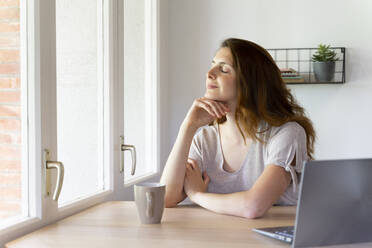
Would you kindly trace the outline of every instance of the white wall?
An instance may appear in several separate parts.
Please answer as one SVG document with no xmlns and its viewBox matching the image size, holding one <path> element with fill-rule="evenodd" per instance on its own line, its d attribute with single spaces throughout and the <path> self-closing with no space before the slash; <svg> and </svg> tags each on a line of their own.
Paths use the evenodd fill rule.
<svg viewBox="0 0 372 248">
<path fill-rule="evenodd" d="M 292 92 L 304 108 L 314 123 L 318 138 L 315 148 L 315 159 L 372 157 L 372 149 L 369 143 L 372 137 L 368 127 L 372 127 L 372 116 L 369 111 L 372 107 L 372 74 L 368 74 L 372 69 L 372 25 L 372 1 L 360 0 L 351 1 L 345 0 L 314 0 L 310 1 L 290 0 L 273 1 L 265 0 L 171 0 L 168 7 L 169 19 L 169 33 L 163 37 L 163 42 L 169 42 L 168 89 L 163 88 L 163 95 L 168 93 L 168 102 L 163 104 L 163 108 L 168 110 L 168 128 L 169 141 L 163 149 L 162 157 L 167 156 L 176 138 L 179 126 L 194 98 L 204 95 L 205 75 L 216 50 L 223 38 L 236 37 L 251 40 L 266 48 L 307 47 L 315 47 L 320 43 L 346 47 L 346 83 L 339 85 L 291 85 Z"/>
</svg>

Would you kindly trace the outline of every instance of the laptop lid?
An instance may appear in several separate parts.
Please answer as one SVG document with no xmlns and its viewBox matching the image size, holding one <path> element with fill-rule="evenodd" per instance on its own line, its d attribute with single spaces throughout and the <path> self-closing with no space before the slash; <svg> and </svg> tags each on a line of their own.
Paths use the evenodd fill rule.
<svg viewBox="0 0 372 248">
<path fill-rule="evenodd" d="M 347 160 L 318 160 L 305 162 L 304 170 L 302 174 L 299 201 L 297 211 L 293 246 L 297 247 L 330 245 L 372 241 L 372 159 L 351 159 Z"/>
</svg>

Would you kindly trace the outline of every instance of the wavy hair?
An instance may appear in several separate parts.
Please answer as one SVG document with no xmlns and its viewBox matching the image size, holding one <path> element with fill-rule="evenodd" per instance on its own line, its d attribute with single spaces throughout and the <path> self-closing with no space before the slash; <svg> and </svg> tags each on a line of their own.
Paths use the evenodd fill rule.
<svg viewBox="0 0 372 248">
<path fill-rule="evenodd" d="M 245 140 L 244 130 L 250 138 L 256 141 L 265 142 L 256 135 L 265 131 L 259 131 L 259 125 L 262 120 L 269 124 L 269 126 L 280 126 L 289 121 L 295 121 L 303 127 L 306 133 L 307 152 L 310 159 L 313 159 L 314 149 L 314 144 L 316 137 L 312 122 L 305 114 L 304 108 L 299 105 L 282 79 L 280 70 L 271 56 L 264 48 L 250 41 L 234 38 L 230 38 L 222 41 L 221 48 L 229 48 L 231 52 L 233 60 L 233 65 L 236 71 L 237 89 L 238 95 L 235 116 L 239 130 Z M 214 122 L 221 123 L 226 122 L 226 117 L 222 117 Z"/>
</svg>

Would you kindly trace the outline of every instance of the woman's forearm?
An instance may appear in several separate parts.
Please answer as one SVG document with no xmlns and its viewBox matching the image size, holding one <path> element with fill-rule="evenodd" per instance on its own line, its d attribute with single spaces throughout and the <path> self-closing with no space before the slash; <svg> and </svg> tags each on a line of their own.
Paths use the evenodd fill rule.
<svg viewBox="0 0 372 248">
<path fill-rule="evenodd" d="M 202 192 L 195 193 L 191 198 L 192 201 L 201 206 L 207 209 L 217 213 L 237 216 L 247 218 L 255 218 L 259 216 L 255 207 L 255 204 L 247 204 L 249 196 L 249 191 L 243 191 L 239 192 L 227 194 L 221 194 Z"/>
<path fill-rule="evenodd" d="M 195 128 L 190 125 L 182 124 L 179 130 L 177 138 L 164 168 L 160 182 L 166 185 L 165 203 L 166 207 L 171 207 L 176 205 L 185 198 L 186 195 L 184 194 L 183 189 L 184 180 L 185 176 L 186 164 L 192 140 L 197 128 Z"/>
<path fill-rule="evenodd" d="M 201 206 L 214 212 L 239 216 L 247 218 L 255 218 L 263 216 L 272 205 L 277 202 L 281 195 L 286 191 L 290 184 L 291 180 L 291 175 L 282 167 L 274 165 L 268 165 L 264 171 L 254 184 L 253 187 L 246 191 L 227 194 L 218 194 L 199 192 L 193 193 L 189 195 L 191 200 Z"/>
</svg>

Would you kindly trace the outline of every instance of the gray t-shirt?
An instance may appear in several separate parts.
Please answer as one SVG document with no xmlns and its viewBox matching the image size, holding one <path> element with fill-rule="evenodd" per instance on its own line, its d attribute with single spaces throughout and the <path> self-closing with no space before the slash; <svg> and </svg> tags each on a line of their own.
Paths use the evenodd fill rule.
<svg viewBox="0 0 372 248">
<path fill-rule="evenodd" d="M 232 173 L 224 170 L 223 167 L 224 161 L 219 134 L 218 125 L 208 126 L 202 127 L 194 137 L 190 149 L 189 158 L 196 160 L 202 171 L 206 171 L 211 180 L 208 186 L 208 192 L 224 194 L 249 190 L 254 184 L 263 171 L 266 166 L 273 164 L 284 168 L 291 173 L 292 181 L 288 188 L 282 195 L 276 204 L 283 205 L 297 205 L 299 172 L 301 173 L 304 161 L 308 160 L 306 141 L 306 133 L 302 126 L 295 122 L 288 122 L 278 127 L 272 126 L 269 130 L 257 136 L 266 141 L 265 145 L 258 141 L 252 143 L 244 161 L 240 169 Z M 259 130 L 264 130 L 269 126 L 262 121 Z M 295 166 L 290 165 L 296 154 Z"/>
</svg>

